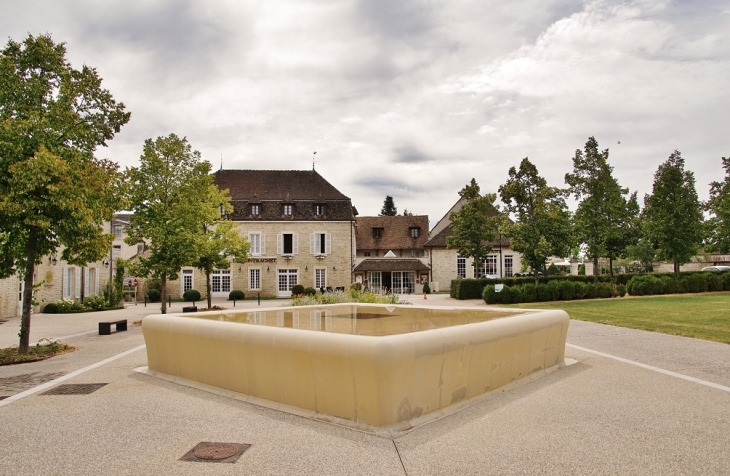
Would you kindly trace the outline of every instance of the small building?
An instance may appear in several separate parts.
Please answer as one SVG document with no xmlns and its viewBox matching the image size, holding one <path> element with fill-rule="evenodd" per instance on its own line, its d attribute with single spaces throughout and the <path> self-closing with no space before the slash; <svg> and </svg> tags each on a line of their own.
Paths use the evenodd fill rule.
<svg viewBox="0 0 730 476">
<path fill-rule="evenodd" d="M 486 260 L 476 267 L 473 266 L 473 259 L 461 257 L 458 249 L 448 249 L 447 244 L 447 238 L 453 235 L 450 217 L 451 213 L 459 210 L 464 205 L 464 200 L 459 200 L 433 228 L 425 245 L 431 270 L 434 290 L 448 289 L 452 280 L 459 278 L 475 278 L 484 277 L 499 278 L 512 276 L 521 269 L 521 254 L 511 249 L 509 239 L 496 232 L 496 240 L 486 243 L 491 246 L 493 251 L 487 256 Z"/>
<path fill-rule="evenodd" d="M 417 216 L 392 216 L 358 217 L 356 221 L 356 262 L 354 270 L 355 282 L 363 283 L 374 292 L 388 291 L 399 294 L 421 293 L 425 282 L 430 281 L 430 269 L 427 263 L 424 246 L 428 238 L 428 215 Z"/>
</svg>

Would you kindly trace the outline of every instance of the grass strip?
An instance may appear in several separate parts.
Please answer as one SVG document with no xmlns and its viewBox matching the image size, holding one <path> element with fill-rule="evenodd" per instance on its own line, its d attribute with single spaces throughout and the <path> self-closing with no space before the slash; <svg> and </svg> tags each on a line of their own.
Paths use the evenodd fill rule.
<svg viewBox="0 0 730 476">
<path fill-rule="evenodd" d="M 652 296 L 535 303 L 529 303 L 501 306 L 508 307 L 539 309 L 561 309 L 566 311 L 572 319 L 701 339 L 730 344 L 730 292 Z"/>
<path fill-rule="evenodd" d="M 76 348 L 59 342 L 43 339 L 33 346 L 29 347 L 28 354 L 24 355 L 18 354 L 18 347 L 13 347 L 0 349 L 0 366 L 17 364 L 44 360 L 55 356 L 75 351 Z"/>
</svg>

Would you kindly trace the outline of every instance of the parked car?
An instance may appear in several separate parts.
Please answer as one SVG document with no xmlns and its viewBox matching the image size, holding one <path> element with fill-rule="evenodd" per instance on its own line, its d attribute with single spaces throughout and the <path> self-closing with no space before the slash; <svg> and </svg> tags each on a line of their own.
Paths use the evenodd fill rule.
<svg viewBox="0 0 730 476">
<path fill-rule="evenodd" d="M 702 268 L 702 271 L 730 271 L 730 266 L 719 265 L 717 266 L 711 266 Z"/>
</svg>

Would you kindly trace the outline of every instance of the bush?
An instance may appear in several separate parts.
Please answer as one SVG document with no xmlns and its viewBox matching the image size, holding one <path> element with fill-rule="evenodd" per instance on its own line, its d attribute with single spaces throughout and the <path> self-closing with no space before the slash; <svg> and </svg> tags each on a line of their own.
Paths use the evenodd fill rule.
<svg viewBox="0 0 730 476">
<path fill-rule="evenodd" d="M 626 295 L 627 291 L 627 286 L 623 284 L 619 284 L 617 287 L 617 292 L 620 297 L 624 297 Z"/>
<path fill-rule="evenodd" d="M 303 294 L 307 296 L 313 296 L 315 295 L 317 291 L 313 288 L 311 287 L 307 287 L 303 289 Z"/>
<path fill-rule="evenodd" d="M 183 294 L 183 300 L 187 302 L 193 302 L 201 300 L 201 296 L 200 292 L 194 289 L 186 290 Z"/>
<path fill-rule="evenodd" d="M 564 280 L 565 281 L 560 281 L 558 285 L 559 289 L 559 296 L 560 300 L 571 300 L 575 298 L 575 288 L 574 283 L 570 281 Z"/>
<path fill-rule="evenodd" d="M 611 284 L 607 283 L 603 283 L 599 282 L 596 286 L 596 293 L 599 298 L 608 298 L 613 297 L 613 288 Z"/>
<path fill-rule="evenodd" d="M 426 294 L 430 294 L 431 292 L 430 287 L 427 281 L 425 281 L 423 287 L 423 292 Z"/>
<path fill-rule="evenodd" d="M 722 291 L 724 287 L 723 280 L 721 276 L 716 274 L 711 274 L 713 275 L 708 276 L 708 291 Z"/>
<path fill-rule="evenodd" d="M 43 312 L 49 314 L 55 314 L 60 313 L 60 309 L 58 305 L 58 304 L 52 302 L 47 304 L 43 307 Z"/>
<path fill-rule="evenodd" d="M 585 264 L 580 264 L 578 268 L 578 275 L 583 276 L 585 276 L 586 272 L 586 269 Z"/>
<path fill-rule="evenodd" d="M 102 296 L 89 296 L 84 298 L 83 305 L 91 311 L 100 311 L 106 309 L 106 299 Z"/>
<path fill-rule="evenodd" d="M 593 299 L 597 297 L 597 289 L 595 284 L 591 283 L 587 283 L 585 286 L 585 299 Z"/>
<path fill-rule="evenodd" d="M 304 293 L 304 286 L 300 284 L 296 284 L 298 285 L 294 285 L 291 290 L 292 294 L 293 295 L 297 296 L 305 294 Z"/>
<path fill-rule="evenodd" d="M 358 282 L 354 282 L 356 283 L 352 283 L 350 287 L 350 290 L 362 291 L 362 284 Z"/>
<path fill-rule="evenodd" d="M 522 302 L 528 303 L 535 302 L 537 298 L 536 293 L 536 287 L 533 283 L 530 283 L 522 285 Z"/>
<path fill-rule="evenodd" d="M 551 301 L 552 300 L 550 291 L 547 284 L 542 284 L 542 283 L 536 286 L 536 301 L 539 302 Z"/>
<path fill-rule="evenodd" d="M 245 298 L 245 294 L 243 291 L 239 290 L 233 290 L 229 292 L 228 300 L 244 300 Z"/>
<path fill-rule="evenodd" d="M 586 296 L 586 284 L 582 282 L 575 282 L 574 284 L 575 296 L 576 299 L 584 299 Z"/>
<path fill-rule="evenodd" d="M 513 286 L 511 287 L 505 286 L 499 294 L 501 295 L 501 302 L 506 304 L 513 303 L 518 303 L 522 302 L 522 286 Z"/>
<path fill-rule="evenodd" d="M 155 303 L 160 301 L 161 297 L 161 292 L 159 289 L 151 288 L 152 289 L 148 289 L 147 295 L 150 301 L 151 302 Z"/>
<path fill-rule="evenodd" d="M 495 291 L 495 285 L 488 285 L 484 287 L 483 294 L 483 300 L 488 304 L 497 304 L 498 295 Z"/>
<path fill-rule="evenodd" d="M 552 280 L 547 283 L 547 287 L 551 301 L 555 301 L 560 299 L 560 281 L 556 280 Z"/>
</svg>

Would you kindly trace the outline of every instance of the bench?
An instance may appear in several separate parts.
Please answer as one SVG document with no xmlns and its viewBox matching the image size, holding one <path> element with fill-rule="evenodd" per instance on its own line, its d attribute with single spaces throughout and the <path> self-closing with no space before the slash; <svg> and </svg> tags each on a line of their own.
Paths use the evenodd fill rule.
<svg viewBox="0 0 730 476">
<path fill-rule="evenodd" d="M 111 326 L 114 325 L 117 332 L 123 331 L 127 331 L 127 319 L 123 319 L 117 321 L 99 322 L 98 327 L 99 325 L 99 335 L 111 335 Z"/>
</svg>

